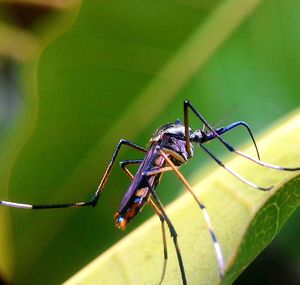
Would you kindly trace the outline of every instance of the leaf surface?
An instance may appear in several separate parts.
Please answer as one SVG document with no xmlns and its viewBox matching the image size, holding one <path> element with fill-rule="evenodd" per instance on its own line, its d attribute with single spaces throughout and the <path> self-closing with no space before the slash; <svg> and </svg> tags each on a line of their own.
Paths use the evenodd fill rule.
<svg viewBox="0 0 300 285">
<path fill-rule="evenodd" d="M 237 180 L 222 169 L 207 171 L 208 175 L 200 181 L 196 178 L 192 181 L 193 188 L 206 205 L 226 260 L 226 272 L 224 284 L 231 284 L 247 266 L 272 240 L 293 212 L 300 205 L 300 173 L 282 172 L 264 168 L 253 164 L 240 157 L 236 157 L 227 164 L 248 179 L 262 185 L 275 184 L 274 188 L 268 192 L 264 192 L 253 189 Z M 65 285 L 88 284 L 156 284 L 160 277 L 159 273 L 162 265 L 162 245 L 159 219 L 152 218 L 103 254 L 65 283 Z M 170 205 L 166 209 L 179 234 L 179 242 L 182 253 L 188 280 L 188 284 L 220 284 L 217 266 L 212 243 L 203 218 L 191 196 L 187 194 L 180 197 Z M 267 133 L 258 143 L 263 160 L 270 161 L 275 164 L 289 166 L 299 166 L 300 151 L 299 146 L 300 114 L 298 113 Z M 180 284 L 180 274 L 175 252 L 169 239 L 168 246 L 170 254 L 164 284 Z M 244 150 L 249 154 L 253 147 Z"/>
</svg>

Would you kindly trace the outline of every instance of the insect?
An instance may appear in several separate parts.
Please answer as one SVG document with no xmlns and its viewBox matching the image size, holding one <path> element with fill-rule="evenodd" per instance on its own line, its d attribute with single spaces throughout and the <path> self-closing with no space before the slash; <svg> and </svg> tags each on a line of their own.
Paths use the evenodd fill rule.
<svg viewBox="0 0 300 285">
<path fill-rule="evenodd" d="M 144 158 L 139 160 L 126 160 L 120 162 L 121 168 L 132 181 L 123 199 L 115 216 L 115 221 L 116 227 L 124 230 L 129 222 L 141 211 L 146 204 L 150 204 L 160 219 L 161 223 L 163 242 L 164 262 L 159 284 L 162 284 L 164 279 L 168 256 L 166 242 L 165 223 L 167 224 L 176 252 L 183 285 L 187 283 L 186 275 L 183 261 L 177 239 L 177 233 L 162 204 L 155 190 L 159 183 L 164 172 L 170 171 L 174 171 L 176 175 L 182 182 L 193 197 L 203 213 L 204 218 L 210 233 L 214 248 L 219 271 L 220 278 L 223 278 L 225 271 L 225 265 L 221 247 L 218 241 L 210 220 L 209 215 L 204 204 L 194 193 L 191 187 L 178 168 L 193 157 L 193 145 L 197 145 L 205 151 L 214 161 L 241 181 L 256 189 L 266 191 L 271 190 L 272 186 L 268 187 L 262 187 L 247 180 L 230 168 L 223 164 L 204 144 L 214 139 L 218 140 L 230 151 L 262 166 L 278 170 L 289 171 L 295 171 L 300 170 L 300 167 L 292 168 L 284 167 L 270 164 L 261 161 L 256 143 L 250 128 L 247 123 L 240 121 L 235 122 L 225 127 L 218 128 L 214 129 L 189 101 L 184 101 L 184 124 L 177 120 L 173 123 L 164 125 L 157 129 L 150 139 L 148 148 L 142 147 L 130 141 L 122 139 L 118 143 L 99 185 L 91 200 L 84 202 L 57 204 L 34 205 L 4 201 L 0 201 L 0 205 L 4 206 L 27 209 L 50 209 L 76 207 L 95 207 L 107 183 L 119 152 L 122 146 L 126 145 L 144 154 Z M 230 145 L 221 135 L 237 127 L 245 127 L 249 134 L 252 140 L 256 150 L 258 158 L 251 157 Z M 203 129 L 197 129 L 193 131 L 190 127 L 189 116 L 191 110 L 203 125 Z M 127 167 L 127 165 L 138 164 L 139 168 L 134 176 Z"/>
</svg>

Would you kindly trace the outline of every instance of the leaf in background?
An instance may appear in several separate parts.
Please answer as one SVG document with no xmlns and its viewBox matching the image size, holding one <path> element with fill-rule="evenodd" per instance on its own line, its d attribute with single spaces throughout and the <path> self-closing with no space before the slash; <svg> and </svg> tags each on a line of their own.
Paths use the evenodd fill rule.
<svg viewBox="0 0 300 285">
<path fill-rule="evenodd" d="M 0 2 L 1 8 L 0 35 L 1 33 L 0 46 L 0 74 L 1 80 L 0 97 L 1 106 L 0 115 L 2 115 L 0 129 L 0 158 L 1 194 L 4 198 L 4 193 L 9 192 L 9 187 L 11 171 L 18 156 L 21 151 L 34 130 L 38 109 L 38 101 L 36 87 L 36 67 L 37 57 L 42 48 L 64 31 L 72 22 L 76 14 L 75 5 L 70 5 L 64 13 L 50 15 L 44 11 L 39 19 L 39 28 L 33 32 L 33 28 L 29 27 L 29 23 L 35 17 L 39 16 L 32 7 L 26 6 L 25 10 L 31 14 L 31 17 L 26 24 L 22 23 L 22 13 L 18 9 L 18 6 L 21 10 L 22 5 L 13 7 L 12 3 Z M 8 209 L 2 208 L 0 211 L 0 218 L 3 229 L 0 236 L 0 266 L 1 278 L 6 282 L 12 279 L 14 274 L 13 258 L 14 250 L 12 243 L 11 219 Z M 20 78 L 15 74 L 16 70 L 16 63 L 11 63 L 11 59 L 25 63 L 23 66 L 27 70 L 23 74 L 22 78 L 25 82 L 23 85 L 24 90 L 20 91 Z M 23 92 L 27 95 L 23 99 L 18 96 Z M 59 30 L 55 25 L 59 24 Z M 14 17 L 9 18 L 12 13 Z M 24 24 L 26 28 L 20 27 Z"/>
<path fill-rule="evenodd" d="M 290 216 L 300 204 L 300 173 L 280 172 L 253 165 L 239 156 L 227 164 L 252 181 L 261 185 L 275 184 L 275 188 L 268 192 L 259 191 L 246 186 L 222 169 L 216 169 L 200 182 L 196 177 L 192 187 L 205 203 L 225 256 L 227 272 L 225 276 L 224 284 L 231 284 L 247 266 L 272 240 Z M 64 284 L 68 285 L 81 284 L 157 284 L 163 257 L 159 218 L 153 218 L 111 248 Z M 218 269 L 211 239 L 199 210 L 192 197 L 188 194 L 179 198 L 165 209 L 175 226 L 179 235 L 178 239 L 183 257 L 187 275 L 188 284 L 219 284 Z M 261 154 L 264 160 L 277 164 L 292 166 L 299 166 L 300 151 L 299 146 L 300 112 L 268 133 L 265 137 L 258 141 Z M 169 250 L 169 259 L 164 284 L 180 284 L 181 279 L 175 251 L 169 238 L 168 246 Z M 250 153 L 253 146 L 245 151 Z"/>
<path fill-rule="evenodd" d="M 127 138 L 145 146 L 153 130 L 160 125 L 182 116 L 182 99 L 190 99 L 210 121 L 214 122 L 235 106 L 236 110 L 229 120 L 245 120 L 252 124 L 257 131 L 299 104 L 299 87 L 297 59 L 299 49 L 292 46 L 299 37 L 297 12 L 300 8 L 297 4 L 264 2 L 260 7 L 258 1 L 144 1 L 84 1 L 71 28 L 59 38 L 49 44 L 43 51 L 36 66 L 25 65 L 22 73 L 28 95 L 24 100 L 24 109 L 27 115 L 18 131 L 34 130 L 14 143 L 23 147 L 17 152 L 10 148 L 13 159 L 6 161 L 10 166 L 5 180 L 1 179 L 1 192 L 9 192 L 9 200 L 33 203 L 54 203 L 84 200 L 90 198 L 98 183 L 116 144 L 120 138 Z M 97 208 L 81 210 L 77 209 L 37 212 L 11 210 L 13 233 L 11 237 L 16 255 L 14 284 L 56 284 L 65 279 L 123 236 L 113 225 L 113 215 L 129 183 L 125 175 L 116 169 Z M 169 201 L 177 195 L 180 183 L 170 176 L 166 176 L 159 190 L 163 201 Z M 186 167 L 187 175 L 196 170 L 205 158 L 200 156 Z M 145 208 L 144 214 L 137 218 L 129 231 L 142 222 L 152 213 Z M 138 154 L 124 149 L 119 159 L 140 158 Z M 272 34 L 273 27 L 280 24 L 281 29 Z M 234 141 L 239 141 L 241 137 L 236 131 Z M 290 17 L 290 13 L 280 14 L 285 11 L 295 13 L 295 17 Z M 38 94 L 30 93 L 36 87 Z M 199 123 L 193 120 L 193 126 L 197 127 Z M 272 44 L 270 49 L 264 40 Z M 61 25 L 57 23 L 56 28 L 61 30 Z"/>
<path fill-rule="evenodd" d="M 35 57 L 38 52 L 39 48 L 39 44 L 37 40 L 34 35 L 12 26 L 10 26 L 0 21 L 0 35 L 1 33 L 0 42 L 0 54 L 8 56 L 16 59 L 22 61 L 30 61 Z M 25 43 L 22 45 L 18 45 L 19 42 Z"/>
</svg>

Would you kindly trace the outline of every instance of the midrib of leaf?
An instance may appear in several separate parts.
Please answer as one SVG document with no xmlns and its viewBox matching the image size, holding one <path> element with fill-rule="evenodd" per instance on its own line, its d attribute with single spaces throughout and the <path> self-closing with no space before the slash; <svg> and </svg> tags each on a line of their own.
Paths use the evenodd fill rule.
<svg viewBox="0 0 300 285">
<path fill-rule="evenodd" d="M 136 98 L 130 105 L 131 106 L 118 117 L 107 133 L 100 138 L 96 145 L 82 161 L 70 176 L 66 178 L 65 183 L 59 188 L 54 190 L 52 196 L 54 200 L 58 193 L 67 192 L 67 189 L 72 189 L 74 196 L 82 190 L 78 186 L 82 180 L 81 175 L 95 163 L 95 157 L 99 157 L 103 150 L 103 145 L 111 145 L 112 139 L 117 132 L 132 140 L 149 125 L 150 122 L 161 113 L 174 96 L 176 96 L 182 88 L 214 53 L 244 20 L 251 14 L 261 1 L 245 0 L 247 1 L 233 0 L 223 1 L 211 12 L 206 21 L 196 28 L 194 32 L 173 57 L 166 64 L 155 78 Z M 42 252 L 43 249 L 65 224 L 71 216 L 71 212 L 66 212 L 64 222 L 54 225 L 52 231 L 41 241 L 41 245 L 26 266 L 31 267 Z M 30 231 L 38 225 L 42 232 L 45 226 L 37 215 L 20 238 L 21 244 L 30 237 Z M 148 105 L 147 109 L 152 111 L 148 113 L 142 112 L 139 117 L 137 110 L 144 110 L 144 105 Z M 109 161 L 110 152 L 104 154 Z M 126 127 L 134 124 L 135 128 L 128 128 Z"/>
<path fill-rule="evenodd" d="M 299 173 L 281 172 L 260 167 L 249 163 L 240 157 L 236 157 L 227 164 L 242 173 L 249 179 L 260 185 L 271 183 L 275 185 L 272 191 L 266 192 L 255 190 L 243 184 L 232 177 L 223 170 L 218 168 L 201 181 L 194 179 L 193 189 L 206 205 L 224 254 L 227 268 L 230 272 L 225 284 L 231 284 L 237 273 L 242 271 L 246 266 L 274 237 L 287 219 L 300 203 L 300 192 Z M 65 285 L 82 284 L 127 284 L 129 279 L 129 284 L 157 284 L 162 264 L 162 245 L 159 222 L 157 218 L 153 217 L 104 253 L 63 284 Z M 199 211 L 190 195 L 186 194 L 179 198 L 165 209 L 175 225 L 179 236 L 179 241 L 184 261 L 188 279 L 188 284 L 219 284 L 218 271 L 211 240 Z M 258 144 L 263 157 L 275 164 L 283 164 L 287 166 L 299 166 L 300 150 L 298 146 L 300 129 L 300 114 L 298 109 L 298 114 L 291 117 L 273 131 L 268 133 Z M 169 258 L 166 276 L 164 284 L 180 284 L 180 274 L 172 243 L 168 238 Z M 277 215 L 262 215 L 263 212 L 269 211 L 275 205 Z M 261 240 L 253 239 L 253 232 L 262 236 Z M 244 152 L 251 153 L 252 146 Z"/>
</svg>

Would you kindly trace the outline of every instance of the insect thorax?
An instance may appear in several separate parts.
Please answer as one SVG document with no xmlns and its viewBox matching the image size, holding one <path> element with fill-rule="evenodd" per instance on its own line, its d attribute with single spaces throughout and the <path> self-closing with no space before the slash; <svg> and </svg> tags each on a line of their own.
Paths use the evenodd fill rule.
<svg viewBox="0 0 300 285">
<path fill-rule="evenodd" d="M 193 156 L 193 145 L 190 143 L 191 155 L 189 155 L 186 149 L 185 128 L 179 121 L 175 121 L 177 122 L 164 125 L 157 129 L 150 139 L 150 144 L 156 144 L 167 150 L 169 150 L 170 158 L 175 165 L 180 165 L 184 163 Z M 190 133 L 193 131 L 189 128 Z"/>
</svg>

